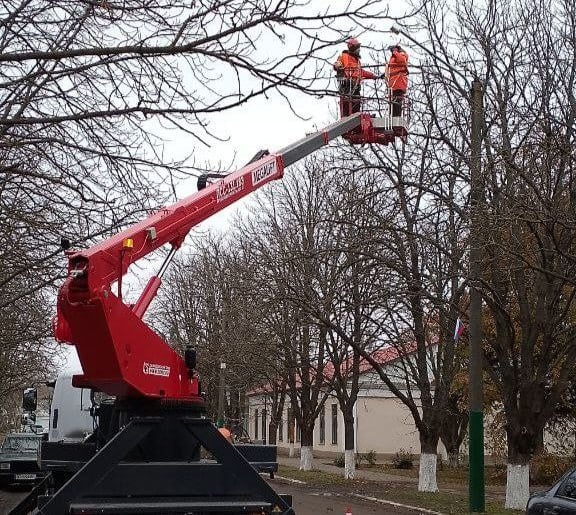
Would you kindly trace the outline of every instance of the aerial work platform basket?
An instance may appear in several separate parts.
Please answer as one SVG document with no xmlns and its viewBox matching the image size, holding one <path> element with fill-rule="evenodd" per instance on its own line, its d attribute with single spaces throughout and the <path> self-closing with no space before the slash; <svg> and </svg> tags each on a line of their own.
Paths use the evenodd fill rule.
<svg viewBox="0 0 576 515">
<path fill-rule="evenodd" d="M 410 115 L 410 101 L 405 95 L 395 98 L 392 91 L 380 81 L 364 80 L 361 84 L 352 80 L 338 78 L 338 88 L 340 96 L 339 105 L 341 118 L 357 112 L 361 113 L 361 125 L 342 136 L 352 144 L 360 144 L 373 143 L 386 145 L 398 138 L 405 144 L 408 135 Z"/>
</svg>

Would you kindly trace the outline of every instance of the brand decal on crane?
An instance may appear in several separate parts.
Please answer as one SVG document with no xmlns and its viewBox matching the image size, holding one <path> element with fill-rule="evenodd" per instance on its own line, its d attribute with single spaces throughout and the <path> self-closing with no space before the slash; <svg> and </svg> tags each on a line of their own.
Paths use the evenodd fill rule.
<svg viewBox="0 0 576 515">
<path fill-rule="evenodd" d="M 277 171 L 277 163 L 275 157 L 273 160 L 266 163 L 252 171 L 252 185 L 254 186 L 264 181 L 274 175 Z"/>
<path fill-rule="evenodd" d="M 218 187 L 216 193 L 216 199 L 218 203 L 223 201 L 236 194 L 242 191 L 244 188 L 245 181 L 243 175 L 227 182 L 223 181 L 218 183 Z"/>
<path fill-rule="evenodd" d="M 144 362 L 143 365 L 143 373 L 147 375 L 152 375 L 164 377 L 168 377 L 170 374 L 170 366 L 155 364 Z"/>
</svg>

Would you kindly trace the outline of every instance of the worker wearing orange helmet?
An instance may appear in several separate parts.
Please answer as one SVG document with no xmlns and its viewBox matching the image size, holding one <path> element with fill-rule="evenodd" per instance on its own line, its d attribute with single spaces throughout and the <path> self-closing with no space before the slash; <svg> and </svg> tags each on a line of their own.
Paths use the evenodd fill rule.
<svg viewBox="0 0 576 515">
<path fill-rule="evenodd" d="M 369 71 L 362 69 L 360 61 L 360 43 L 356 38 L 352 38 L 346 41 L 347 47 L 338 58 L 334 65 L 339 82 L 340 104 L 341 116 L 344 117 L 360 111 L 361 103 L 361 83 L 363 79 L 375 79 L 379 77 Z"/>
<path fill-rule="evenodd" d="M 396 117 L 402 115 L 402 107 L 407 89 L 408 81 L 408 54 L 402 49 L 400 45 L 394 45 L 389 47 L 391 54 L 387 67 L 386 76 L 388 87 L 391 93 L 392 111 L 392 116 Z"/>
</svg>

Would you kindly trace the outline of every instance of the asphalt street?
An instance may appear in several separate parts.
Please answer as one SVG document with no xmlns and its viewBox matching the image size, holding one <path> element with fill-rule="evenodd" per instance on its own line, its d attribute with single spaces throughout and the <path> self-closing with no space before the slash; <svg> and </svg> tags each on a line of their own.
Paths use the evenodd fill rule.
<svg viewBox="0 0 576 515">
<path fill-rule="evenodd" d="M 5 488 L 0 490 L 0 514 L 7 514 L 30 492 L 30 488 L 20 487 L 13 487 L 9 489 Z"/>
<path fill-rule="evenodd" d="M 291 494 L 293 497 L 293 505 L 296 515 L 320 515 L 324 514 L 335 515 L 345 515 L 350 507 L 352 515 L 389 515 L 410 514 L 415 515 L 421 512 L 404 508 L 400 508 L 389 505 L 366 501 L 353 496 L 311 488 L 303 485 L 297 485 L 285 483 L 279 480 L 270 482 L 276 491 L 281 494 Z"/>
</svg>

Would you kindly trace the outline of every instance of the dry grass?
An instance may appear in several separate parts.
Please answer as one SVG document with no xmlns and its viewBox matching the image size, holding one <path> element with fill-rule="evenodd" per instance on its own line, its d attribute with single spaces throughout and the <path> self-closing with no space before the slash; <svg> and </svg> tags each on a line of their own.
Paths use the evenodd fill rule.
<svg viewBox="0 0 576 515">
<path fill-rule="evenodd" d="M 317 470 L 306 472 L 288 466 L 280 466 L 278 475 L 306 482 L 309 487 L 329 489 L 336 493 L 344 494 L 348 492 L 371 496 L 396 502 L 428 509 L 449 515 L 468 514 L 467 477 L 461 482 L 461 477 L 456 474 L 450 475 L 451 483 L 455 482 L 456 488 L 446 488 L 436 493 L 418 492 L 415 485 L 404 482 L 384 481 L 380 482 L 363 480 L 348 481 L 339 475 Z M 518 515 L 519 511 L 503 509 L 500 502 L 488 498 L 486 506 L 486 513 L 493 515 Z M 410 471 L 399 471 L 392 469 L 396 472 L 402 472 L 402 476 L 409 475 Z M 390 474 L 390 469 L 385 471 Z"/>
</svg>

